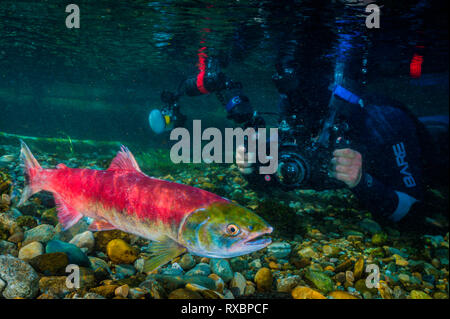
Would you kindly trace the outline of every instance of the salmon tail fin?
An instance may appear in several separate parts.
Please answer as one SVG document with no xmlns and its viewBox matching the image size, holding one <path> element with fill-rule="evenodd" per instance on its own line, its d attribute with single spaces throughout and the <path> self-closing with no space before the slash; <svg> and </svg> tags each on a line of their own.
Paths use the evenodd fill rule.
<svg viewBox="0 0 450 319">
<path fill-rule="evenodd" d="M 25 186 L 23 190 L 21 198 L 17 206 L 22 206 L 27 199 L 34 194 L 38 192 L 42 189 L 39 185 L 39 173 L 42 169 L 42 168 L 31 152 L 27 145 L 21 140 L 21 149 L 20 156 L 22 163 L 24 167 L 25 181 Z"/>
</svg>

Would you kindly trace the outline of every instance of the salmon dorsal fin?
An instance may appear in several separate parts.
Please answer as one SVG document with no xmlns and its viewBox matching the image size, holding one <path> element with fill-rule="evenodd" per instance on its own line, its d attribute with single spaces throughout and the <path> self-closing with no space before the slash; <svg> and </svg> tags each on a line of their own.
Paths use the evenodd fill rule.
<svg viewBox="0 0 450 319">
<path fill-rule="evenodd" d="M 111 163 L 108 169 L 109 170 L 132 170 L 140 172 L 142 172 L 133 155 L 129 150 L 128 148 L 123 145 L 122 144 L 121 149 Z"/>
</svg>

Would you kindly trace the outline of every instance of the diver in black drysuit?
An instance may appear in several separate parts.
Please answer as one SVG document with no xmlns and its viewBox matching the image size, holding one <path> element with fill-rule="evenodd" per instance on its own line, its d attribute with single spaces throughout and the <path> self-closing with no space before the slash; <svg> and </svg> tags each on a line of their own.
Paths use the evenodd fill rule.
<svg viewBox="0 0 450 319">
<path fill-rule="evenodd" d="M 362 23 L 357 15 L 344 16 L 340 19 L 336 19 L 335 13 L 327 14 L 328 1 L 314 0 L 316 9 L 308 12 L 307 16 L 297 16 L 295 8 L 270 2 L 266 17 L 273 38 L 280 39 L 274 82 L 280 95 L 279 109 L 280 121 L 285 120 L 304 126 L 311 137 L 318 134 L 329 111 L 331 94 L 334 94 L 333 105 L 337 108 L 336 123 L 346 123 L 349 127 L 345 137 L 352 143 L 347 147 L 360 153 L 362 158 L 361 180 L 351 189 L 363 207 L 374 213 L 374 217 L 380 221 L 392 221 L 418 229 L 424 227 L 424 220 L 428 213 L 426 207 L 422 206 L 426 185 L 440 181 L 448 186 L 448 116 L 435 116 L 418 119 L 408 109 L 399 102 L 372 96 L 358 96 L 353 93 L 340 95 L 336 87 L 343 87 L 348 90 L 352 90 L 350 83 L 364 82 L 361 64 L 367 51 L 367 44 L 363 40 L 359 41 L 361 34 L 368 30 L 355 30 L 351 27 Z M 232 82 L 210 77 L 215 80 L 210 83 L 200 75 L 192 81 L 187 81 L 183 87 L 193 88 L 181 90 L 188 95 L 199 95 L 226 89 Z M 245 175 L 251 186 L 269 191 L 277 185 L 275 178 L 269 182 L 254 169 L 253 173 Z M 281 16 L 291 27 L 287 33 L 285 25 L 270 25 L 270 14 L 275 15 L 274 22 Z M 241 45 L 251 42 L 241 38 L 247 33 L 243 31 L 238 38 L 240 46 L 236 52 L 244 57 L 246 48 Z M 340 29 L 337 36 L 329 26 L 337 22 Z M 232 56 L 230 60 L 236 60 L 236 56 Z M 332 83 L 337 86 L 330 89 Z"/>
<path fill-rule="evenodd" d="M 422 227 L 421 219 L 425 218 L 427 213 L 421 205 L 424 195 L 426 184 L 448 183 L 448 116 L 431 116 L 418 119 L 405 107 L 398 102 L 379 98 L 367 97 L 363 99 L 364 107 L 338 97 L 334 103 L 338 104 L 337 108 L 341 111 L 338 115 L 336 122 L 348 124 L 349 129 L 346 135 L 351 144 L 350 148 L 360 153 L 362 157 L 362 177 L 358 184 L 351 189 L 363 207 L 372 212 L 381 220 L 399 221 L 411 228 Z M 282 118 L 289 118 L 295 115 L 306 126 L 311 125 L 310 132 L 317 132 L 319 120 L 314 109 L 298 109 L 291 103 L 296 100 L 289 93 L 281 95 L 279 110 Z M 246 178 L 255 186 L 263 186 L 266 190 L 268 185 L 256 171 Z M 301 104 L 305 105 L 305 95 Z"/>
<path fill-rule="evenodd" d="M 362 174 L 359 183 L 351 189 L 363 207 L 374 213 L 377 220 L 400 222 L 407 228 L 423 228 L 427 212 L 426 207 L 422 205 L 426 186 L 440 181 L 448 186 L 448 116 L 434 116 L 418 119 L 404 106 L 399 102 L 371 96 L 361 97 L 353 95 L 349 98 L 344 95 L 333 100 L 338 111 L 336 123 L 348 123 L 347 139 L 352 142 L 349 148 L 360 153 L 362 157 Z M 352 24 L 361 25 L 360 21 L 352 21 L 352 17 L 341 18 L 343 33 L 335 37 L 326 26 L 334 22 L 334 16 L 326 17 L 325 10 L 316 9 L 296 28 L 294 24 L 292 30 L 286 34 L 282 31 L 278 35 L 282 40 L 276 65 L 277 73 L 275 84 L 280 94 L 279 112 L 281 119 L 288 119 L 295 115 L 296 121 L 307 127 L 312 134 L 317 134 L 327 114 L 331 92 L 329 86 L 341 76 L 340 83 L 344 86 L 347 81 L 342 76 L 351 78 L 355 81 L 361 81 L 361 63 L 365 48 L 364 43 L 358 47 L 355 42 L 361 34 L 361 30 L 344 29 Z M 262 176 L 255 171 L 247 177 L 252 185 L 270 189 Z M 328 59 L 324 59 L 333 49 L 337 60 L 341 59 L 340 69 Z M 286 12 L 278 13 L 289 17 L 294 10 L 285 7 Z M 346 53 L 339 52 L 340 45 L 346 49 Z M 300 19 L 294 16 L 291 23 Z"/>
</svg>

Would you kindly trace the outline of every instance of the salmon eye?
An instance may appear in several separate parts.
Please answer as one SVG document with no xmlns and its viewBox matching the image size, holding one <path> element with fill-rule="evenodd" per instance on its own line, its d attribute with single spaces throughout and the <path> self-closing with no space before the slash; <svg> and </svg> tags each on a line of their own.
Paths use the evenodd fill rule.
<svg viewBox="0 0 450 319">
<path fill-rule="evenodd" d="M 232 236 L 236 236 L 239 232 L 239 228 L 235 225 L 233 224 L 229 224 L 227 227 L 227 233 Z"/>
</svg>

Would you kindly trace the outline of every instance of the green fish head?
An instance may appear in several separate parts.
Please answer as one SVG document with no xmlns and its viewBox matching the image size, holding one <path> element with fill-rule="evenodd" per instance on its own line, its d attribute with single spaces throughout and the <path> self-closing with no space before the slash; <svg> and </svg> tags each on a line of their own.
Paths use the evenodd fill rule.
<svg viewBox="0 0 450 319">
<path fill-rule="evenodd" d="M 179 229 L 179 242 L 187 248 L 192 253 L 200 256 L 212 258 L 230 258 L 250 253 L 256 251 L 265 247 L 271 243 L 271 238 L 261 238 L 261 236 L 271 233 L 273 229 L 269 224 L 256 214 L 245 208 L 230 202 L 217 202 L 206 207 L 198 209 L 189 215 Z"/>
</svg>

